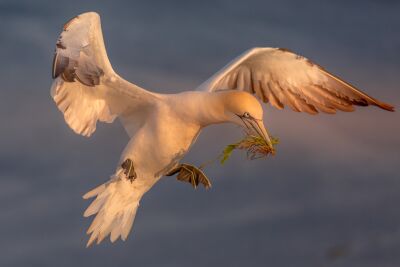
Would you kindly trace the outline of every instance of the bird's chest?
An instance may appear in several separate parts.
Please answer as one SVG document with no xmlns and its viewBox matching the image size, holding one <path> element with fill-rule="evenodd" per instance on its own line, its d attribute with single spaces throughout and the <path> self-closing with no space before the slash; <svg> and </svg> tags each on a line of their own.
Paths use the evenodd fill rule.
<svg viewBox="0 0 400 267">
<path fill-rule="evenodd" d="M 162 165 L 158 172 L 159 175 L 162 175 L 175 165 L 188 151 L 193 143 L 194 143 L 200 131 L 200 127 L 197 125 L 189 123 L 172 116 L 160 123 L 156 138 L 159 145 L 156 150 L 159 155 L 158 159 L 162 162 Z"/>
<path fill-rule="evenodd" d="M 139 177 L 140 175 L 157 179 L 167 172 L 171 168 L 184 156 L 189 149 L 191 145 L 195 140 L 200 130 L 200 126 L 194 124 L 188 123 L 183 120 L 171 115 L 165 113 L 156 116 L 138 131 L 132 138 L 125 150 L 121 159 L 131 158 L 135 165 Z"/>
</svg>

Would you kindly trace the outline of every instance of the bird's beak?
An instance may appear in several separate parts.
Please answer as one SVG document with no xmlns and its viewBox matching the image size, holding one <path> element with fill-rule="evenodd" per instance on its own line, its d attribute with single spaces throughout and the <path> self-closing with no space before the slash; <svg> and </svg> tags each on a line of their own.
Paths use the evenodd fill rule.
<svg viewBox="0 0 400 267">
<path fill-rule="evenodd" d="M 272 155 L 275 155 L 275 150 L 272 142 L 271 137 L 270 137 L 268 132 L 262 121 L 258 121 L 257 123 L 258 127 L 260 130 L 265 141 L 268 145 L 270 148 L 272 152 Z"/>
<path fill-rule="evenodd" d="M 270 150 L 272 155 L 276 154 L 275 153 L 275 150 L 270 136 L 265 126 L 264 125 L 262 120 L 258 120 L 254 118 L 247 118 L 241 117 L 242 120 L 246 129 L 247 134 L 257 136 L 264 140 L 266 145 L 269 147 L 269 152 Z"/>
</svg>

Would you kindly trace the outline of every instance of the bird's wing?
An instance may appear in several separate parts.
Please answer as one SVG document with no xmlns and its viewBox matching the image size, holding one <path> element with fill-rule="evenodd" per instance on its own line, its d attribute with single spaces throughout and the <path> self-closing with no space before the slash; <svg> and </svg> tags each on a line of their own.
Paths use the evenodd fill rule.
<svg viewBox="0 0 400 267">
<path fill-rule="evenodd" d="M 53 62 L 52 72 L 53 82 L 51 90 L 51 94 L 59 109 L 64 114 L 65 122 L 77 133 L 88 137 L 96 130 L 96 121 L 112 122 L 116 116 L 132 118 L 136 110 L 145 110 L 143 106 L 148 106 L 156 98 L 154 94 L 124 80 L 115 73 L 107 56 L 102 34 L 99 14 L 92 12 L 88 12 L 75 17 L 65 24 L 56 44 L 56 49 Z M 129 131 L 131 118 L 126 123 L 125 127 Z"/>
<path fill-rule="evenodd" d="M 354 111 L 353 105 L 367 106 L 368 105 L 374 105 L 386 110 L 394 111 L 394 107 L 369 96 L 348 83 L 331 74 L 318 65 L 305 58 L 285 49 L 275 48 L 252 48 L 232 61 L 208 80 L 199 86 L 198 90 L 212 91 L 223 90 L 243 90 L 254 94 L 264 102 L 268 102 L 276 108 L 281 109 L 286 105 L 298 112 L 306 112 L 311 114 L 315 114 L 319 112 L 334 113 L 338 110 L 347 111 Z"/>
</svg>

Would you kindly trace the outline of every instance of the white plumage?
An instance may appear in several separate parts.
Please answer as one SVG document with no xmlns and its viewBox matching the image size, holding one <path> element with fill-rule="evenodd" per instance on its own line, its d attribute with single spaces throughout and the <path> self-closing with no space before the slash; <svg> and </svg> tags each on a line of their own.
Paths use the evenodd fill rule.
<svg viewBox="0 0 400 267">
<path fill-rule="evenodd" d="M 118 116 L 131 138 L 110 181 L 96 188 L 84 195 L 85 199 L 96 197 L 83 216 L 96 216 L 87 232 L 91 235 L 88 245 L 95 241 L 100 242 L 109 235 L 112 243 L 120 237 L 125 240 L 130 232 L 140 199 L 161 177 L 173 169 L 195 141 L 202 128 L 211 124 L 229 122 L 235 123 L 244 127 L 243 120 L 251 120 L 260 131 L 256 132 L 270 144 L 268 134 L 262 122 L 263 112 L 259 102 L 252 94 L 275 107 L 281 109 L 286 105 L 294 110 L 314 114 L 320 112 L 333 113 L 337 110 L 352 111 L 354 105 L 374 105 L 393 112 L 393 107 L 369 96 L 331 74 L 312 62 L 287 50 L 272 48 L 253 48 L 234 60 L 195 90 L 176 94 L 157 94 L 146 90 L 126 81 L 115 73 L 108 59 L 105 48 L 98 14 L 92 12 L 79 15 L 66 23 L 57 42 L 53 66 L 53 76 L 54 80 L 51 90 L 51 95 L 64 116 L 66 123 L 78 134 L 89 136 L 95 131 L 97 121 L 110 123 Z M 123 167 L 125 163 L 131 164 L 129 170 Z"/>
<path fill-rule="evenodd" d="M 286 105 L 296 112 L 306 112 L 314 115 L 320 111 L 327 113 L 335 113 L 337 109 L 344 111 L 354 111 L 353 104 L 366 106 L 369 105 L 375 105 L 388 110 L 393 110 L 391 106 L 381 102 L 367 95 L 348 83 L 331 74 L 315 63 L 286 49 L 274 48 L 254 48 L 247 51 L 234 60 L 204 83 L 200 85 L 199 90 L 215 91 L 220 90 L 234 89 L 247 91 L 254 94 L 261 100 L 265 102 L 270 102 L 275 108 L 282 109 Z"/>
</svg>

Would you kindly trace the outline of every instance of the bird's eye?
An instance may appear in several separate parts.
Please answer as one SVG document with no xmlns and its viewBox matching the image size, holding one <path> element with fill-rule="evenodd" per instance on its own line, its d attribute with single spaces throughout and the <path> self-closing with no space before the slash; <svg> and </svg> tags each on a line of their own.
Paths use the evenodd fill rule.
<svg viewBox="0 0 400 267">
<path fill-rule="evenodd" d="M 251 115 L 247 112 L 246 111 L 243 115 L 244 117 L 249 118 L 250 116 Z"/>
</svg>

